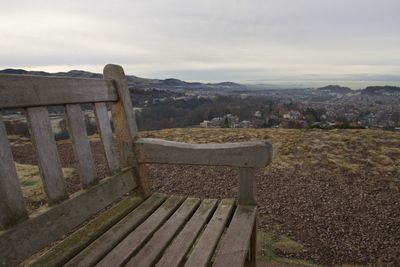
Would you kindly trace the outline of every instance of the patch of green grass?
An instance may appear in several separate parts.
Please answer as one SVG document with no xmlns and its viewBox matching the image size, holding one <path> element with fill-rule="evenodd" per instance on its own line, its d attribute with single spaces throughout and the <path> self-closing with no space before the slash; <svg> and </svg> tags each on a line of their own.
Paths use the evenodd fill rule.
<svg viewBox="0 0 400 267">
<path fill-rule="evenodd" d="M 264 262 L 271 262 L 283 264 L 302 266 L 313 266 L 317 267 L 319 265 L 306 261 L 294 258 L 285 258 L 278 255 L 277 256 L 277 252 L 291 254 L 301 253 L 304 250 L 303 245 L 285 236 L 279 235 L 273 232 L 269 232 L 257 231 L 257 260 Z"/>
<path fill-rule="evenodd" d="M 38 182 L 34 180 L 22 180 L 21 182 L 21 186 L 24 187 L 32 186 L 38 184 Z"/>
</svg>

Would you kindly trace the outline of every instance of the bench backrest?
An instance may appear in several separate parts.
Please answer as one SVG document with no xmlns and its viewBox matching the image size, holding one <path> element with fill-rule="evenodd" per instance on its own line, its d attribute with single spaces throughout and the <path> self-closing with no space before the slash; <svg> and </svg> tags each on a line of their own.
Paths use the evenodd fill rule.
<svg viewBox="0 0 400 267">
<path fill-rule="evenodd" d="M 0 109 L 24 108 L 26 112 L 32 142 L 34 146 L 44 188 L 50 208 L 31 218 L 28 217 L 21 189 L 3 120 L 0 113 L 0 266 L 5 263 L 12 265 L 62 236 L 128 192 L 137 187 L 133 171 L 129 167 L 135 164 L 135 160 L 132 147 L 137 129 L 126 77 L 121 66 L 107 65 L 104 69 L 104 79 L 69 78 L 20 75 L 0 75 Z M 75 156 L 78 166 L 82 190 L 70 196 L 67 193 L 54 135 L 52 131 L 47 106 L 63 105 Z M 101 181 L 97 178 L 89 141 L 87 136 L 84 115 L 81 108 L 81 103 L 89 103 L 93 104 L 99 131 L 110 173 L 115 175 Z M 107 110 L 106 102 L 111 102 L 115 137 L 112 132 Z"/>
</svg>

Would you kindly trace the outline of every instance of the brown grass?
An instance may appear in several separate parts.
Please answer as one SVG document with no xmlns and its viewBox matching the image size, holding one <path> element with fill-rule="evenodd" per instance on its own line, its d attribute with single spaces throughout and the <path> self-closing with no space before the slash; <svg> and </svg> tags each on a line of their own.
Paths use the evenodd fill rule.
<svg viewBox="0 0 400 267">
<path fill-rule="evenodd" d="M 168 129 L 156 131 L 141 132 L 140 137 L 150 137 L 192 143 L 212 143 L 235 142 L 250 140 L 269 139 L 273 145 L 274 151 L 274 160 L 269 168 L 275 169 L 288 168 L 294 169 L 298 167 L 322 168 L 330 171 L 356 174 L 367 173 L 379 179 L 386 177 L 400 179 L 400 133 L 387 131 L 366 129 L 360 130 L 328 130 L 270 129 L 208 129 L 194 128 L 192 129 Z"/>
<path fill-rule="evenodd" d="M 37 165 L 24 164 L 16 163 L 16 167 L 22 190 L 23 195 L 26 203 L 27 203 L 27 208 L 29 213 L 41 206 L 46 202 L 46 196 L 44 191 L 42 182 L 40 176 L 39 169 Z M 69 179 L 75 174 L 75 168 L 63 168 L 64 179 Z"/>
</svg>

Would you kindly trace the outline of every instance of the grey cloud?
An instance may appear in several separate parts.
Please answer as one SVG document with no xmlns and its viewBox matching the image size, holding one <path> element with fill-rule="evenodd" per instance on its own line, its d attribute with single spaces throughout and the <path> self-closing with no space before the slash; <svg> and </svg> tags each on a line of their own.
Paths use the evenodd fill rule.
<svg viewBox="0 0 400 267">
<path fill-rule="evenodd" d="M 329 81 L 359 80 L 361 75 L 391 79 L 400 72 L 400 18 L 397 13 L 400 8 L 400 1 L 396 0 L 237 0 L 202 1 L 164 0 L 130 1 L 126 0 L 106 1 L 19 1 L 2 3 L 0 14 L 0 68 L 21 67 L 48 70 L 64 70 L 86 66 L 88 70 L 100 72 L 104 64 L 111 62 L 123 64 L 128 73 L 148 77 L 175 77 L 187 80 L 231 81 L 266 80 L 308 81 L 309 74 L 317 74 Z M 352 78 L 338 79 L 347 76 Z"/>
</svg>

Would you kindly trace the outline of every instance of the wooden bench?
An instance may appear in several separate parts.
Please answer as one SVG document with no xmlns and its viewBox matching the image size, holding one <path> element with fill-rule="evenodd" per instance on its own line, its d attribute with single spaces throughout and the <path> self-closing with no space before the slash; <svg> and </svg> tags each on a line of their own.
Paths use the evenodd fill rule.
<svg viewBox="0 0 400 267">
<path fill-rule="evenodd" d="M 254 169 L 263 167 L 271 161 L 271 145 L 264 141 L 218 144 L 189 144 L 153 139 L 138 139 L 135 117 L 124 71 L 119 65 L 107 65 L 104 69 L 104 79 L 92 79 L 15 75 L 0 75 L 0 109 L 23 108 L 26 112 L 32 141 L 35 148 L 44 189 L 50 206 L 32 216 L 28 216 L 3 120 L 0 115 L 0 266 L 14 266 L 33 254 L 70 234 L 66 239 L 58 243 L 47 253 L 31 262 L 32 266 L 205 266 L 232 266 L 255 265 L 256 243 L 256 211 Z M 227 199 L 201 199 L 183 196 L 168 196 L 150 192 L 147 177 L 146 163 L 230 166 L 239 168 L 239 191 L 237 200 Z M 65 114 L 80 177 L 81 190 L 69 196 L 67 192 L 54 135 L 52 131 L 47 106 L 60 105 L 65 106 Z M 109 177 L 100 180 L 96 177 L 95 166 L 85 126 L 84 117 L 81 106 L 84 102 L 93 104 L 99 131 L 109 169 Z M 115 130 L 113 134 L 105 102 L 112 102 L 112 119 Z M 116 205 L 104 213 L 100 212 L 112 204 Z M 116 206 L 120 207 L 119 211 L 111 212 Z"/>
</svg>

